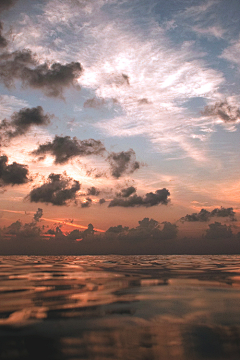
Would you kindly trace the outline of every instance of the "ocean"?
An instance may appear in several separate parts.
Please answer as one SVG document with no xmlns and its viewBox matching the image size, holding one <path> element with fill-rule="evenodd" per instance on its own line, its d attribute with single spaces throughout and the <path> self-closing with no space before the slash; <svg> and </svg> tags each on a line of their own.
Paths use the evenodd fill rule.
<svg viewBox="0 0 240 360">
<path fill-rule="evenodd" d="M 155 360 L 206 360 L 240 360 L 240 256 L 125 256 L 0 256 L 0 359 L 15 360 L 66 360 L 88 359 L 95 360 Z"/>
</svg>

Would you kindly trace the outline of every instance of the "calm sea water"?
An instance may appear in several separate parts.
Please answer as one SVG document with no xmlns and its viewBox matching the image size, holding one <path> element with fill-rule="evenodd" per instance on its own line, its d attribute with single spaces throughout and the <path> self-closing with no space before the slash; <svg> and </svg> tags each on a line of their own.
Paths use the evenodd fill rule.
<svg viewBox="0 0 240 360">
<path fill-rule="evenodd" d="M 18 256 L 0 257 L 0 359 L 43 360 L 67 359 L 71 360 L 84 359 L 104 360 L 108 359 L 171 360 L 186 360 L 211 359 L 240 360 L 240 256 Z"/>
</svg>

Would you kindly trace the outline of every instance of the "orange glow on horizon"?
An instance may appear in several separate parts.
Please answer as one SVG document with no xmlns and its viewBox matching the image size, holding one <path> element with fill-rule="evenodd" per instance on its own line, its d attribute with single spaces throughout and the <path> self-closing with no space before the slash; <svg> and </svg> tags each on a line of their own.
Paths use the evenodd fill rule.
<svg viewBox="0 0 240 360">
<path fill-rule="evenodd" d="M 40 219 L 47 221 L 53 222 L 57 223 L 56 222 L 61 224 L 70 226 L 84 229 L 88 229 L 88 226 L 85 226 L 71 223 L 63 221 L 58 220 L 48 219 L 43 217 Z M 94 228 L 95 231 L 100 232 L 105 232 L 105 230 L 100 229 L 96 229 Z"/>
<path fill-rule="evenodd" d="M 84 230 L 88 229 L 88 226 L 81 225 L 70 223 L 65 221 L 50 219 L 43 217 L 41 217 L 41 219 L 47 221 L 55 223 L 59 223 L 60 224 L 69 226 L 77 228 L 86 229 Z M 16 213 L 26 215 L 33 214 L 36 212 L 32 211 L 27 212 L 25 211 L 17 211 L 12 210 L 0 209 L 0 211 L 3 211 L 12 213 Z M 96 229 L 94 228 L 95 231 L 100 232 L 105 232 L 105 230 L 100 229 Z"/>
</svg>

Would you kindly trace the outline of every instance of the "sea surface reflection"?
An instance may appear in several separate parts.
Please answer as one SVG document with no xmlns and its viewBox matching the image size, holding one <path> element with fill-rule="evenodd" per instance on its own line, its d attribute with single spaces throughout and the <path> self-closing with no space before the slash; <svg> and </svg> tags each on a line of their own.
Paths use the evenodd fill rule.
<svg viewBox="0 0 240 360">
<path fill-rule="evenodd" d="M 175 360 L 221 359 L 240 360 L 240 256 L 113 256 L 5 256 L 0 258 L 0 359 L 23 360 L 48 359 L 69 359 L 73 360 L 82 359 L 104 360 L 106 359 Z"/>
</svg>

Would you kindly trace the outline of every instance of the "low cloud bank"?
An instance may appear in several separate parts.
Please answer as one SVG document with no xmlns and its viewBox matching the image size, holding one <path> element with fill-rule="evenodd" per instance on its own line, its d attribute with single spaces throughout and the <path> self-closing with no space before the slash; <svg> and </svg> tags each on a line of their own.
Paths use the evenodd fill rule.
<svg viewBox="0 0 240 360">
<path fill-rule="evenodd" d="M 240 233 L 233 234 L 232 227 L 218 222 L 210 224 L 204 235 L 200 238 L 180 238 L 178 235 L 178 225 L 168 222 L 160 223 L 153 219 L 145 218 L 134 228 L 130 228 L 122 225 L 112 226 L 104 234 L 94 230 L 94 226 L 90 223 L 87 229 L 83 231 L 78 229 L 65 233 L 61 230 L 61 225 L 49 228 L 41 224 L 41 219 L 43 214 L 42 209 L 38 208 L 31 223 L 25 224 L 18 220 L 6 228 L 0 229 L 0 250 L 2 255 L 21 254 L 50 254 L 54 255 L 67 254 L 80 255 L 93 254 L 120 254 L 125 255 L 129 254 L 144 255 L 150 254 L 154 255 L 181 254 L 240 254 Z"/>
</svg>

